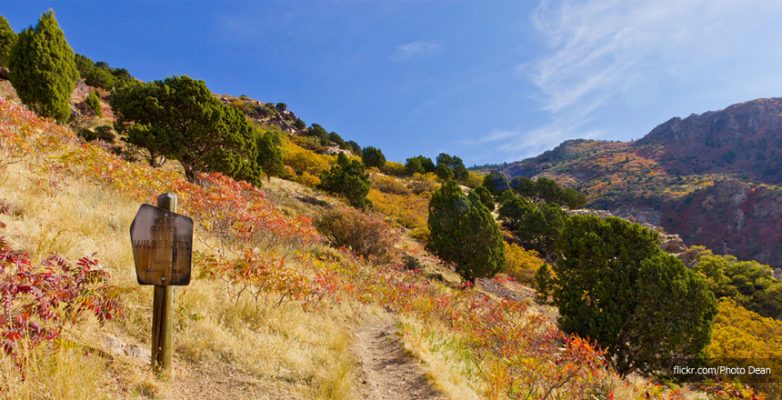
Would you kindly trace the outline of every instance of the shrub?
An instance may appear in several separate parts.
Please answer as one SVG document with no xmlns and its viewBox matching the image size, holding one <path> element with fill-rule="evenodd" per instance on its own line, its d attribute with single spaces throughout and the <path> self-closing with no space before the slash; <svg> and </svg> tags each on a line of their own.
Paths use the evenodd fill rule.
<svg viewBox="0 0 782 400">
<path fill-rule="evenodd" d="M 458 185 L 453 181 L 448 181 L 438 190 L 434 192 L 430 201 L 428 225 L 430 233 L 429 248 L 442 259 L 456 264 L 456 271 L 467 280 L 472 281 L 476 278 L 492 276 L 501 270 L 505 264 L 503 241 L 500 231 L 490 212 L 483 204 L 464 195 Z"/>
<path fill-rule="evenodd" d="M 316 153 L 299 148 L 296 148 L 283 155 L 284 163 L 292 168 L 298 176 L 306 173 L 313 176 L 320 176 L 331 168 L 328 157 L 316 154 Z"/>
<path fill-rule="evenodd" d="M 307 130 L 306 135 L 309 136 L 324 139 L 328 139 L 328 132 L 320 125 L 316 123 L 313 123 Z"/>
<path fill-rule="evenodd" d="M 424 174 L 430 172 L 435 172 L 435 166 L 433 162 L 430 158 L 420 155 L 421 156 L 412 157 L 407 159 L 405 165 L 406 173 L 409 175 L 414 175 L 415 173 Z"/>
<path fill-rule="evenodd" d="M 400 163 L 395 162 L 391 161 L 387 161 L 384 165 L 380 170 L 385 174 L 393 176 L 402 177 L 406 175 L 405 166 Z"/>
<path fill-rule="evenodd" d="M 214 96 L 203 81 L 193 80 L 185 75 L 154 82 L 127 86 L 114 93 L 111 104 L 118 117 L 114 126 L 118 132 L 127 134 L 128 142 L 149 150 L 151 164 L 155 166 L 158 156 L 177 160 L 182 164 L 188 181 L 195 182 L 200 173 L 207 171 L 218 172 L 257 185 L 261 185 L 261 168 L 257 162 L 258 155 L 256 139 L 258 135 L 247 121 L 243 113 L 235 108 L 224 104 Z"/>
<path fill-rule="evenodd" d="M 516 177 L 511 182 L 511 186 L 515 191 L 524 196 L 538 201 L 547 202 L 562 205 L 572 209 L 581 208 L 586 204 L 586 197 L 574 189 L 560 186 L 556 182 L 549 178 L 541 177 L 536 180 L 524 177 Z"/>
<path fill-rule="evenodd" d="M 287 106 L 286 103 L 278 102 L 275 106 L 276 110 L 280 112 L 284 112 L 287 110 Z"/>
<path fill-rule="evenodd" d="M 368 146 L 363 148 L 362 153 L 362 160 L 366 166 L 366 167 L 371 168 L 373 167 L 377 168 L 381 168 L 385 165 L 386 161 L 385 157 L 380 149 L 372 146 Z"/>
<path fill-rule="evenodd" d="M 505 262 L 504 272 L 518 281 L 531 286 L 534 282 L 534 275 L 545 262 L 539 257 L 537 252 L 533 250 L 527 250 L 517 244 L 513 243 L 504 242 Z"/>
<path fill-rule="evenodd" d="M 109 276 L 108 272 L 100 267 L 97 260 L 86 257 L 79 260 L 75 265 L 56 255 L 52 255 L 35 267 L 26 253 L 14 251 L 8 247 L 0 237 L 0 279 L 3 283 L 0 287 L 0 296 L 4 303 L 0 310 L 0 342 L 3 352 L 11 356 L 20 367 L 26 361 L 20 352 L 24 349 L 23 342 L 34 347 L 46 341 L 53 341 L 59 337 L 65 325 L 75 323 L 86 313 L 93 313 L 101 323 L 121 315 L 124 311 L 116 299 L 117 289 L 108 284 Z"/>
<path fill-rule="evenodd" d="M 333 165 L 330 171 L 323 175 L 320 187 L 329 192 L 345 196 L 352 207 L 360 208 L 366 208 L 371 204 L 366 198 L 369 191 L 370 185 L 369 175 L 361 161 L 353 160 L 348 159 L 344 154 L 340 153 L 337 159 L 337 163 Z"/>
<path fill-rule="evenodd" d="M 409 229 L 421 231 L 427 228 L 427 220 L 429 196 L 415 195 L 409 193 L 405 194 L 385 193 L 375 189 L 370 189 L 367 198 L 371 201 L 373 209 L 389 217 L 395 222 L 404 227 Z"/>
<path fill-rule="evenodd" d="M 536 298 L 535 300 L 540 304 L 548 304 L 553 288 L 553 281 L 550 269 L 545 263 L 539 267 L 534 276 L 535 287 L 537 291 Z"/>
<path fill-rule="evenodd" d="M 12 50 L 9 64 L 11 81 L 20 99 L 29 107 L 37 113 L 61 121 L 66 121 L 71 115 L 69 100 L 79 76 L 74 59 L 74 53 L 59 26 L 53 11 L 49 10 L 40 17 L 38 24 L 35 28 L 28 28 L 21 32 Z"/>
<path fill-rule="evenodd" d="M 257 136 L 257 159 L 256 161 L 263 171 L 267 176 L 267 180 L 270 180 L 271 176 L 283 176 L 285 172 L 284 168 L 284 164 L 281 146 L 281 138 L 279 133 L 270 131 L 265 133 L 259 133 Z"/>
<path fill-rule="evenodd" d="M 665 359 L 698 357 L 709 340 L 712 320 L 716 312 L 716 302 L 704 279 L 695 272 L 685 267 L 679 259 L 660 250 L 658 234 L 652 230 L 616 217 L 602 218 L 591 215 L 577 215 L 567 221 L 557 246 L 558 257 L 554 270 L 558 278 L 554 298 L 560 312 L 559 323 L 564 332 L 592 338 L 607 350 L 611 364 L 623 375 L 638 370 L 647 372 L 659 369 Z"/>
<path fill-rule="evenodd" d="M 106 62 L 93 62 L 90 58 L 76 53 L 75 58 L 76 65 L 80 75 L 88 85 L 101 88 L 112 91 L 116 88 L 130 84 L 136 81 L 126 69 L 111 68 Z"/>
<path fill-rule="evenodd" d="M 772 267 L 753 261 L 740 261 L 732 256 L 724 256 L 709 254 L 704 254 L 694 269 L 705 276 L 710 287 L 717 297 L 733 299 L 744 307 L 765 316 L 782 319 L 782 282 L 774 278 Z"/>
<path fill-rule="evenodd" d="M 304 129 L 306 128 L 306 124 L 302 119 L 298 118 L 297 118 L 294 123 L 294 127 L 299 130 Z"/>
<path fill-rule="evenodd" d="M 552 259 L 554 252 L 555 244 L 566 221 L 569 217 L 559 206 L 547 203 L 537 204 L 507 190 L 502 196 L 499 214 L 501 220 L 514 230 L 519 240 L 528 248 L 534 249 L 544 255 L 546 259 Z"/>
<path fill-rule="evenodd" d="M 335 132 L 332 132 L 328 134 L 328 139 L 331 143 L 335 144 L 341 148 L 345 147 L 345 143 L 341 136 Z"/>
<path fill-rule="evenodd" d="M 85 103 L 93 112 L 96 116 L 101 117 L 103 116 L 103 111 L 99 96 L 92 90 L 86 99 Z"/>
<path fill-rule="evenodd" d="M 352 140 L 350 140 L 344 143 L 347 149 L 351 151 L 354 155 L 360 155 L 362 150 L 358 143 Z"/>
<path fill-rule="evenodd" d="M 491 211 L 493 211 L 495 207 L 494 199 L 489 191 L 483 186 L 479 186 L 479 187 L 475 189 L 470 193 L 475 195 L 479 201 Z"/>
<path fill-rule="evenodd" d="M 83 128 L 79 130 L 78 135 L 87 141 L 101 140 L 107 143 L 114 143 L 115 137 L 114 133 L 112 131 L 111 127 L 107 126 L 100 126 L 92 130 L 87 128 Z"/>
<path fill-rule="evenodd" d="M 482 184 L 493 196 L 498 197 L 505 191 L 510 189 L 510 184 L 507 177 L 502 173 L 498 171 L 492 171 L 484 177 Z"/>
<path fill-rule="evenodd" d="M 0 16 L 0 67 L 8 67 L 11 51 L 17 40 L 17 35 L 4 16 Z"/>
<path fill-rule="evenodd" d="M 410 190 L 406 186 L 404 182 L 398 179 L 391 177 L 375 173 L 376 174 L 372 174 L 372 183 L 373 187 L 384 193 L 403 194 L 409 194 Z"/>
<path fill-rule="evenodd" d="M 393 230 L 379 215 L 366 213 L 350 208 L 343 208 L 326 212 L 322 217 L 315 221 L 315 225 L 319 232 L 335 247 L 347 247 L 357 255 L 374 260 L 386 260 L 393 253 L 394 245 L 398 239 Z"/>
</svg>

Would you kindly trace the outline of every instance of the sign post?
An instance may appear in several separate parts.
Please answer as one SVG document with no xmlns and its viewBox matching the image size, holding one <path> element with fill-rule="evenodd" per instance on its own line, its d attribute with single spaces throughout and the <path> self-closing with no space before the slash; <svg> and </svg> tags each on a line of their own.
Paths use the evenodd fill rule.
<svg viewBox="0 0 782 400">
<path fill-rule="evenodd" d="M 157 207 L 146 204 L 141 206 L 130 228 L 134 259 L 138 282 L 143 285 L 154 285 L 151 362 L 153 369 L 168 375 L 171 369 L 173 352 L 172 343 L 174 298 L 173 285 L 188 285 L 190 280 L 192 252 L 193 221 L 188 217 L 177 214 L 177 198 L 175 194 L 165 193 L 157 197 Z"/>
</svg>

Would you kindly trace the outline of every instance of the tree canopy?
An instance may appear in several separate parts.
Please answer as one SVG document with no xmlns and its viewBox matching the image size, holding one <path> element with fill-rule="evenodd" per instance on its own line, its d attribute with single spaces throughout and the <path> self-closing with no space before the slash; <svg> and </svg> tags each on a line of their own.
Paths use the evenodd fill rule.
<svg viewBox="0 0 782 400">
<path fill-rule="evenodd" d="M 13 46 L 15 45 L 17 39 L 17 35 L 4 16 L 0 16 L 0 67 L 9 67 L 9 60 Z"/>
<path fill-rule="evenodd" d="M 430 231 L 429 248 L 441 258 L 456 265 L 456 271 L 466 279 L 472 281 L 477 278 L 492 276 L 501 270 L 505 264 L 503 240 L 499 228 L 488 209 L 474 196 L 466 196 L 456 182 L 449 180 L 433 193 L 429 206 L 428 224 Z"/>
<path fill-rule="evenodd" d="M 418 173 L 422 174 L 430 172 L 435 172 L 435 165 L 433 161 L 429 158 L 422 155 L 417 156 L 413 157 L 407 159 L 405 165 L 405 170 L 408 175 L 413 175 L 414 173 Z"/>
<path fill-rule="evenodd" d="M 356 160 L 352 160 L 340 152 L 335 164 L 331 167 L 330 171 L 326 172 L 321 179 L 321 188 L 329 192 L 339 194 L 345 196 L 353 207 L 360 208 L 367 208 L 370 204 L 366 197 L 369 191 L 370 185 L 370 179 L 363 162 Z"/>
<path fill-rule="evenodd" d="M 452 178 L 458 181 L 465 181 L 468 177 L 469 173 L 460 157 L 450 155 L 446 153 L 442 153 L 437 156 L 436 174 L 442 179 L 445 180 Z"/>
<path fill-rule="evenodd" d="M 516 177 L 510 182 L 511 187 L 518 193 L 526 197 L 539 201 L 553 203 L 573 209 L 580 208 L 586 204 L 586 197 L 574 189 L 561 186 L 552 179 L 541 177 L 535 180 L 525 177 Z"/>
<path fill-rule="evenodd" d="M 602 219 L 592 215 L 576 215 L 566 222 L 557 245 L 558 255 L 554 270 L 558 278 L 554 298 L 560 312 L 559 323 L 563 331 L 594 339 L 606 349 L 615 368 L 623 374 L 638 370 L 649 372 L 661 367 L 662 359 L 699 357 L 709 340 L 712 321 L 716 312 L 716 302 L 704 279 L 697 273 L 687 268 L 676 258 L 662 252 L 659 247 L 657 232 L 616 217 Z"/>
<path fill-rule="evenodd" d="M 373 167 L 377 168 L 381 168 L 386 164 L 386 159 L 384 155 L 380 149 L 376 147 L 370 146 L 365 146 L 362 151 L 362 159 L 366 167 L 370 168 Z"/>
<path fill-rule="evenodd" d="M 508 179 L 506 175 L 498 171 L 492 171 L 485 176 L 483 181 L 483 185 L 493 196 L 498 197 L 504 192 L 510 189 L 510 184 Z"/>
<path fill-rule="evenodd" d="M 9 64 L 11 82 L 22 102 L 40 115 L 53 118 L 59 121 L 66 121 L 71 115 L 69 100 L 79 76 L 74 59 L 74 53 L 60 28 L 53 11 L 49 10 L 41 16 L 36 27 L 23 30 L 18 36 L 16 43 L 12 49 Z"/>
<path fill-rule="evenodd" d="M 209 90 L 203 81 L 193 80 L 185 75 L 147 83 L 137 83 L 121 88 L 112 97 L 112 107 L 117 115 L 115 126 L 117 132 L 127 134 L 128 142 L 149 150 L 151 164 L 162 157 L 179 160 L 189 181 L 196 181 L 200 173 L 208 171 L 220 172 L 232 177 L 260 185 L 261 168 L 258 163 L 257 134 L 240 111 L 219 101 Z"/>
</svg>

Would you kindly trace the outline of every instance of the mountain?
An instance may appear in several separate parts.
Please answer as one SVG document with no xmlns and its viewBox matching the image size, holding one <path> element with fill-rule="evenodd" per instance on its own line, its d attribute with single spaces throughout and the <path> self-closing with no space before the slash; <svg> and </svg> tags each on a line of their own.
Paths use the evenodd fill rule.
<svg viewBox="0 0 782 400">
<path fill-rule="evenodd" d="M 685 118 L 673 118 L 659 125 L 639 140 L 628 142 L 589 140 L 570 140 L 536 157 L 502 165 L 498 168 L 510 176 L 545 176 L 580 190 L 588 196 L 589 207 L 609 210 L 615 214 L 662 226 L 666 231 L 678 234 L 689 244 L 704 245 L 719 253 L 730 253 L 746 259 L 754 259 L 778 267 L 782 266 L 782 181 L 782 98 L 767 98 L 732 105 L 722 110 L 690 115 Z"/>
</svg>

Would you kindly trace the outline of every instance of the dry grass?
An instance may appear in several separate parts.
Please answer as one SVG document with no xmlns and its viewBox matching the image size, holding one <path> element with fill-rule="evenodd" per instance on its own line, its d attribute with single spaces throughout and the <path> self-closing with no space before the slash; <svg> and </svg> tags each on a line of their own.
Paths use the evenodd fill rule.
<svg viewBox="0 0 782 400">
<path fill-rule="evenodd" d="M 195 278 L 190 286 L 176 289 L 175 343 L 176 357 L 175 383 L 160 381 L 151 374 L 145 360 L 114 353 L 104 345 L 106 334 L 147 349 L 151 327 L 152 288 L 136 285 L 128 228 L 139 204 L 115 192 L 99 188 L 88 182 L 47 171 L 40 171 L 25 162 L 10 166 L 0 177 L 0 199 L 12 204 L 13 212 L 0 218 L 8 226 L 2 234 L 8 237 L 11 246 L 28 252 L 38 261 L 54 251 L 72 260 L 93 253 L 112 274 L 112 283 L 124 289 L 121 299 L 126 307 L 126 317 L 100 329 L 94 321 L 87 321 L 69 330 L 68 344 L 56 352 L 44 346 L 31 355 L 25 371 L 27 379 L 23 382 L 10 359 L 0 355 L 0 399 L 188 398 L 187 391 L 176 388 L 183 382 L 194 387 L 226 387 L 232 376 L 239 374 L 251 383 L 233 392 L 215 391 L 227 397 L 348 399 L 353 359 L 347 349 L 349 341 L 348 327 L 353 323 L 354 310 L 348 306 L 325 307 L 319 312 L 306 312 L 296 303 L 289 303 L 275 310 L 260 309 L 250 300 L 233 301 L 227 297 L 225 283 Z M 195 243 L 195 250 L 208 253 L 214 250 L 203 244 L 208 237 Z"/>
</svg>

